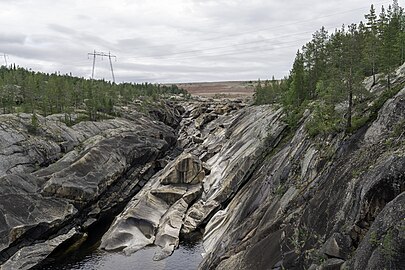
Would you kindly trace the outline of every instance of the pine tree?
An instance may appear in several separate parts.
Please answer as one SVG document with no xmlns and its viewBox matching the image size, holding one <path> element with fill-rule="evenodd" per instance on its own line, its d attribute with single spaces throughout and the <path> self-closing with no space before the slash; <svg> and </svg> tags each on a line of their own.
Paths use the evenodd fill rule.
<svg viewBox="0 0 405 270">
<path fill-rule="evenodd" d="M 400 9 L 396 7 L 389 6 L 386 12 L 382 9 L 378 23 L 379 36 L 381 41 L 380 52 L 382 71 L 386 74 L 387 78 L 387 83 L 388 89 L 391 89 L 391 79 L 394 68 L 399 64 L 398 58 L 400 58 L 399 48 L 398 41 L 401 27 L 400 20 L 401 20 Z"/>
<path fill-rule="evenodd" d="M 377 62 L 377 50 L 379 46 L 378 32 L 377 21 L 377 16 L 373 5 L 371 5 L 370 12 L 369 14 L 365 15 L 365 17 L 367 21 L 366 25 L 367 29 L 366 39 L 365 54 L 366 63 L 371 67 L 371 74 L 373 77 L 373 87 L 376 83 L 376 78 L 377 68 L 376 70 Z"/>
<path fill-rule="evenodd" d="M 315 32 L 313 36 L 312 42 L 314 50 L 314 61 L 313 72 L 312 77 L 313 75 L 312 81 L 317 82 L 322 79 L 325 70 L 326 64 L 326 45 L 328 41 L 328 33 L 324 27 L 320 27 L 322 28 L 320 30 Z M 309 88 L 310 92 L 309 94 L 311 98 L 315 98 L 315 88 L 311 87 L 310 90 Z"/>
<path fill-rule="evenodd" d="M 291 79 L 292 79 L 290 87 L 290 97 L 292 101 L 292 104 L 294 104 L 298 106 L 307 98 L 307 94 L 305 90 L 305 81 L 304 60 L 303 55 L 299 50 L 296 55 L 296 56 L 291 73 Z"/>
<path fill-rule="evenodd" d="M 388 33 L 389 18 L 387 12 L 386 12 L 384 7 L 382 7 L 381 10 L 378 21 L 378 35 L 381 42 L 380 44 L 379 51 L 379 59 L 381 68 L 384 73 L 387 74 L 387 79 L 388 87 L 390 87 L 389 61 L 390 55 L 390 49 L 389 49 L 391 41 L 389 40 Z"/>
<path fill-rule="evenodd" d="M 343 76 L 343 81 L 345 82 L 347 95 L 348 104 L 348 108 L 346 118 L 346 131 L 349 132 L 352 127 L 352 123 L 353 101 L 354 95 L 360 92 L 362 78 L 361 73 L 361 57 L 360 36 L 356 24 L 352 24 L 348 26 L 348 31 L 346 34 L 344 43 L 345 45 L 344 53 Z"/>
</svg>

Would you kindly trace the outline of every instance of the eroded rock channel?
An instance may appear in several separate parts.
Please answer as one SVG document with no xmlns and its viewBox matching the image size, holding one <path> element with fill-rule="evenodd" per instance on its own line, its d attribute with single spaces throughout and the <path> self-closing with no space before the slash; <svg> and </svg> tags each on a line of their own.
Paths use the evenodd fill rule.
<svg viewBox="0 0 405 270">
<path fill-rule="evenodd" d="M 381 107 L 377 118 L 350 136 L 339 134 L 325 138 L 312 138 L 306 132 L 305 123 L 312 116 L 306 112 L 295 130 L 288 128 L 283 119 L 283 110 L 276 106 L 250 106 L 240 100 L 196 100 L 157 103 L 145 114 L 130 106 L 121 108 L 123 117 L 97 122 L 84 122 L 68 127 L 56 119 L 39 117 L 39 129 L 34 135 L 28 131 L 30 115 L 0 115 L 0 191 L 0 269 L 52 268 L 52 261 L 68 256 L 72 250 L 97 250 L 106 254 L 124 254 L 130 257 L 148 252 L 157 265 L 180 252 L 187 239 L 195 239 L 197 235 L 203 235 L 198 252 L 204 253 L 202 259 L 182 269 L 341 269 L 382 269 L 388 265 L 393 269 L 404 269 L 405 246 L 404 225 L 405 157 L 405 135 L 397 129 L 405 120 L 405 88 Z M 397 75 L 403 78 L 403 70 L 398 70 Z"/>
<path fill-rule="evenodd" d="M 2 269 L 28 269 L 49 256 L 60 245 L 67 241 L 80 248 L 72 239 L 82 242 L 89 234 L 88 229 L 99 220 L 114 213 L 128 202 L 122 212 L 118 215 L 102 238 L 100 248 L 105 250 L 120 251 L 129 254 L 152 244 L 160 248 L 153 257 L 157 261 L 168 256 L 178 247 L 180 234 L 189 235 L 198 230 L 231 198 L 243 184 L 244 177 L 261 156 L 270 123 L 277 123 L 282 111 L 261 107 L 248 107 L 240 101 L 195 101 L 180 105 L 168 104 L 150 111 L 148 116 L 127 108 L 126 117 L 98 122 L 82 122 L 70 128 L 57 121 L 40 117 L 40 130 L 34 135 L 28 131 L 30 115 L 3 115 L 2 130 L 3 169 L 1 173 L 2 197 L 1 255 Z M 281 121 L 271 132 L 277 137 L 285 128 Z"/>
</svg>

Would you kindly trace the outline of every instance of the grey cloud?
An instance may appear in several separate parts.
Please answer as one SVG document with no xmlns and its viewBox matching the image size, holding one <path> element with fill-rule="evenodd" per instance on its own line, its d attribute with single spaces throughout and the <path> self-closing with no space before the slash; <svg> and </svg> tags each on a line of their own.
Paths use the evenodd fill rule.
<svg viewBox="0 0 405 270">
<path fill-rule="evenodd" d="M 80 20 L 87 21 L 91 21 L 92 19 L 91 17 L 87 15 L 79 14 L 80 15 L 76 15 L 76 18 Z"/>
<path fill-rule="evenodd" d="M 4 33 L 0 33 L 0 46 L 6 44 L 24 44 L 26 40 L 27 37 L 25 35 L 21 34 L 14 34 Z"/>
<path fill-rule="evenodd" d="M 179 49 L 173 44 L 164 44 L 151 41 L 147 39 L 143 38 L 135 37 L 137 38 L 132 38 L 122 39 L 118 40 L 114 45 L 119 51 L 127 51 L 131 52 L 134 56 L 138 56 L 147 57 L 153 55 L 171 54 L 175 52 Z"/>
<path fill-rule="evenodd" d="M 62 40 L 69 41 L 68 43 L 75 44 L 89 45 L 88 50 L 92 50 L 92 47 L 96 46 L 104 49 L 107 48 L 116 48 L 116 45 L 111 41 L 107 41 L 108 34 L 101 36 L 96 35 L 77 30 L 70 27 L 63 26 L 59 24 L 48 24 L 48 28 L 56 33 L 64 35 L 64 39 L 63 37 Z M 51 41 L 56 44 L 60 43 L 62 37 L 53 35 L 52 36 L 48 35 L 49 36 L 35 36 L 32 38 L 39 42 L 46 40 Z"/>
<path fill-rule="evenodd" d="M 22 45 L 6 45 L 2 46 L 7 53 L 10 54 L 10 57 L 14 56 L 31 60 L 46 61 L 56 63 L 63 64 L 67 62 L 73 62 L 82 60 L 86 56 L 81 48 L 75 47 L 64 48 L 63 50 L 57 47 L 41 47 Z"/>
<path fill-rule="evenodd" d="M 53 24 L 48 24 L 49 29 L 50 29 L 56 32 L 64 34 L 74 35 L 78 32 L 70 28 L 56 24 L 51 23 Z"/>
<path fill-rule="evenodd" d="M 58 70 L 65 74 L 71 72 L 75 75 L 88 77 L 91 72 L 91 59 L 87 59 L 87 53 L 95 50 L 110 51 L 118 57 L 118 61 L 113 63 L 118 81 L 184 82 L 196 81 L 237 80 L 277 77 L 282 77 L 288 73 L 297 50 L 311 37 L 311 33 L 299 35 L 293 33 L 318 30 L 322 25 L 330 24 L 338 26 L 342 23 L 357 22 L 368 9 L 366 0 L 335 0 L 327 1 L 315 0 L 301 1 L 297 0 L 285 1 L 251 0 L 178 0 L 166 1 L 156 0 L 140 1 L 118 0 L 112 4 L 105 0 L 91 1 L 53 2 L 49 0 L 27 1 L 5 1 L 1 0 L 10 11 L 9 16 L 0 16 L 0 24 L 8 26 L 0 29 L 0 50 L 10 54 L 10 62 L 16 59 L 17 64 L 48 72 Z M 107 61 L 97 58 L 96 69 L 96 77 L 109 79 L 111 75 Z M 364 11 L 344 12 L 365 5 Z M 237 44 L 251 41 L 251 44 L 235 46 Z M 34 6 L 37 16 L 32 16 Z M 324 16 L 335 13 L 339 15 Z M 187 53 L 178 52 L 191 51 Z"/>
</svg>

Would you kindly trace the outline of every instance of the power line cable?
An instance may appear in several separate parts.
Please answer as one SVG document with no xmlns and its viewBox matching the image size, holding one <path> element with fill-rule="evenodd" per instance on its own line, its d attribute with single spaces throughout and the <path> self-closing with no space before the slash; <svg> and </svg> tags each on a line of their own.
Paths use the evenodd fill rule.
<svg viewBox="0 0 405 270">
<path fill-rule="evenodd" d="M 221 54 L 218 54 L 204 55 L 204 57 L 211 57 L 209 58 L 216 57 L 221 57 L 225 56 L 245 54 L 254 53 L 258 53 L 258 50 L 256 49 L 252 50 L 244 51 L 243 52 L 237 51 L 233 51 L 225 52 Z M 261 52 L 278 50 L 280 48 L 265 48 L 261 50 L 259 51 Z M 201 56 L 193 56 L 195 57 L 191 57 L 176 59 L 169 59 L 172 60 L 182 60 L 193 59 Z M 282 49 L 289 48 L 293 48 L 293 47 L 297 48 L 297 44 L 293 44 L 289 46 L 282 46 Z M 276 45 L 280 45 L 282 44 L 278 44 Z"/>
<path fill-rule="evenodd" d="M 244 45 L 247 44 L 251 44 L 260 42 L 269 41 L 278 38 L 287 36 L 293 36 L 299 34 L 304 34 L 311 33 L 314 31 L 305 31 L 307 32 L 296 33 L 272 38 L 264 39 L 257 41 L 253 41 L 241 43 L 230 45 L 215 47 L 204 49 L 190 50 L 182 51 L 166 54 L 161 54 L 137 57 L 133 57 L 133 58 L 140 59 L 156 57 L 162 57 L 176 55 L 187 54 L 197 52 L 201 52 L 205 51 L 231 47 Z M 332 14 L 321 16 L 316 18 L 315 20 L 319 19 L 320 18 L 324 18 L 347 13 L 359 10 L 364 8 L 366 7 L 361 7 L 363 8 L 358 8 Z M 252 31 L 235 34 L 227 35 L 229 36 L 242 35 L 242 34 L 258 32 L 275 28 L 274 26 L 273 26 L 269 28 L 265 28 L 258 30 Z M 286 26 L 304 22 L 312 21 L 315 19 L 307 19 L 309 20 L 305 20 L 297 22 L 285 24 L 281 26 L 276 26 L 279 27 Z M 384 2 L 379 2 L 376 4 L 381 3 L 389 3 L 386 1 L 382 1 Z M 205 40 L 200 40 L 199 43 L 200 43 Z M 147 48 L 151 48 L 155 46 L 151 46 Z M 204 39 L 207 40 L 214 40 L 212 39 Z"/>
<path fill-rule="evenodd" d="M 226 35 L 222 35 L 219 37 L 209 38 L 196 41 L 189 42 L 183 43 L 181 44 L 191 44 L 200 43 L 206 41 L 218 40 L 220 38 L 224 38 L 244 35 L 249 34 L 256 33 L 269 30 L 281 28 L 282 27 L 300 24 L 307 22 L 315 21 L 321 19 L 331 17 L 338 15 L 350 13 L 355 11 L 362 10 L 366 8 L 369 8 L 371 4 L 369 6 L 365 6 L 357 8 L 329 14 L 321 16 L 314 18 L 302 20 L 280 25 L 275 25 L 268 27 L 260 29 L 253 30 Z M 166 44 L 164 45 L 154 45 L 150 46 L 138 47 L 135 49 L 150 48 L 161 47 L 165 47 L 168 45 Z M 381 2 L 376 2 L 375 5 L 380 4 L 384 4 L 391 3 L 391 1 L 379 1 Z"/>
<path fill-rule="evenodd" d="M 193 55 L 189 56 L 185 56 L 184 58 L 168 58 L 166 57 L 175 56 L 181 53 L 165 54 L 167 55 L 150 56 L 137 58 L 137 60 L 146 59 L 150 59 L 153 57 L 165 57 L 164 60 L 179 60 L 190 59 L 198 57 L 207 56 L 211 56 L 212 54 L 206 54 L 211 52 L 208 50 L 213 50 L 214 48 L 207 49 L 188 51 L 187 53 L 193 53 L 191 54 L 200 53 L 204 53 L 202 54 Z M 256 53 L 258 48 L 259 50 L 264 45 L 259 46 L 251 47 L 243 49 L 233 48 L 232 50 L 228 50 L 220 52 L 212 52 L 214 56 L 221 56 L 225 53 L 231 53 L 229 52 L 239 53 L 243 53 L 246 49 L 249 51 L 254 49 Z M 289 41 L 279 42 L 275 43 L 265 44 L 267 46 L 284 45 L 282 44 L 295 43 L 300 41 L 304 41 L 310 39 L 307 37 L 305 38 L 297 39 Z M 276 40 L 281 37 L 294 37 L 296 34 L 289 34 L 291 35 L 286 35 L 272 38 L 267 40 Z M 259 43 L 265 40 L 261 40 L 260 41 L 248 42 L 244 44 L 250 44 Z M 231 46 L 227 46 L 217 47 L 215 49 L 221 48 L 226 48 L 230 47 L 231 48 L 235 46 L 235 45 Z M 326 30 L 331 31 L 337 28 L 336 27 L 332 27 Z M 311 30 L 310 33 L 314 33 Z M 238 45 L 243 45 L 241 44 L 235 44 Z M 183 54 L 187 52 L 182 52 Z"/>
<path fill-rule="evenodd" d="M 260 51 L 273 50 L 276 48 L 263 48 L 263 46 L 259 46 L 261 47 L 253 47 L 242 49 L 237 49 L 229 50 L 218 53 L 211 53 L 191 56 L 179 58 L 166 58 L 163 60 L 181 60 L 192 59 L 200 57 L 213 57 L 211 56 L 219 57 L 229 55 L 239 54 L 243 54 L 252 52 L 256 53 Z M 304 39 L 300 39 L 286 42 L 281 42 L 272 44 L 268 44 L 271 46 L 275 46 L 287 44 L 291 43 L 295 43 L 291 46 L 297 47 L 296 43 L 300 41 L 305 41 L 309 39 L 307 38 L 302 38 Z"/>
<path fill-rule="evenodd" d="M 238 54 L 243 54 L 257 53 L 259 48 L 261 52 L 279 50 L 279 48 L 261 48 L 264 46 L 258 46 L 240 49 L 236 47 L 251 44 L 256 44 L 277 39 L 284 37 L 293 37 L 302 34 L 312 33 L 315 31 L 306 31 L 297 33 L 279 36 L 271 38 L 240 43 L 230 45 L 213 47 L 209 48 L 175 52 L 168 54 L 161 54 L 138 57 L 131 57 L 131 59 L 141 60 L 142 59 L 150 59 L 154 57 L 172 57 L 164 60 L 185 60 L 200 57 L 206 57 L 208 58 L 226 56 Z M 192 42 L 184 43 L 182 44 L 190 44 L 221 39 L 249 34 L 258 33 L 264 31 L 288 26 L 298 24 L 300 24 L 334 16 L 348 13 L 366 8 L 366 7 L 358 8 L 334 13 L 309 19 L 287 23 L 286 24 L 268 27 L 251 31 L 240 32 L 233 34 L 223 35 L 220 37 L 210 38 Z M 294 43 L 305 40 L 309 38 L 295 40 L 284 42 L 266 44 L 266 46 L 276 46 L 283 45 L 281 49 L 288 48 L 297 47 L 297 43 L 286 47 L 285 44 Z M 166 46 L 168 45 L 156 45 L 145 47 L 146 48 L 150 48 Z M 214 52 L 217 50 L 225 49 L 228 48 L 232 48 L 234 49 L 220 52 Z M 192 54 L 182 58 L 175 57 L 184 54 Z M 388 3 L 387 1 L 381 1 L 376 3 L 376 5 Z M 332 30 L 340 27 L 341 25 L 332 29 Z"/>
<path fill-rule="evenodd" d="M 260 43 L 262 42 L 276 40 L 280 38 L 287 37 L 291 37 L 293 36 L 306 34 L 313 33 L 313 31 L 307 31 L 303 32 L 300 32 L 292 34 L 277 36 L 270 38 L 263 39 L 240 43 L 229 45 L 220 46 L 203 49 L 192 50 L 186 51 L 181 51 L 172 53 L 164 54 L 150 55 L 139 57 L 133 57 L 138 59 L 145 58 L 162 57 L 176 55 L 192 53 L 197 52 L 201 52 L 220 49 L 233 47 L 235 46 L 239 46 L 251 44 Z"/>
</svg>

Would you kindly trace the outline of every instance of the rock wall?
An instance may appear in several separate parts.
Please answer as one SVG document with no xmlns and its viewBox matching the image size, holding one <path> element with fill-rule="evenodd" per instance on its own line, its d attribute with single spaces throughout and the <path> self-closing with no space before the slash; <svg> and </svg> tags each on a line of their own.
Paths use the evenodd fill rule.
<svg viewBox="0 0 405 270">
<path fill-rule="evenodd" d="M 376 120 L 349 137 L 338 136 L 319 139 L 310 139 L 302 125 L 296 132 L 291 140 L 268 155 L 226 208 L 216 213 L 207 224 L 204 237 L 205 256 L 200 269 L 383 269 L 405 269 L 405 246 L 403 201 L 405 188 L 405 138 L 404 134 L 405 112 L 405 89 L 402 89 L 395 97 L 387 101 L 381 109 Z"/>
<path fill-rule="evenodd" d="M 254 166 L 263 156 L 264 150 L 267 146 L 274 145 L 278 143 L 285 126 L 280 120 L 281 110 L 275 110 L 269 107 L 245 107 L 245 104 L 234 102 L 210 102 L 185 103 L 185 113 L 180 126 L 178 145 L 183 148 L 183 153 L 170 163 L 159 173 L 153 177 L 140 193 L 134 197 L 123 212 L 117 217 L 107 233 L 103 236 L 101 247 L 106 250 L 122 250 L 127 254 L 137 251 L 145 246 L 153 244 L 162 248 L 155 255 L 154 259 L 159 260 L 169 256 L 178 245 L 180 234 L 189 234 L 197 230 L 215 213 L 227 204 L 243 185 Z"/>
<path fill-rule="evenodd" d="M 153 259 L 161 260 L 175 252 L 181 237 L 190 237 L 196 232 L 203 232 L 204 257 L 200 269 L 404 269 L 405 245 L 404 227 L 405 155 L 405 88 L 381 107 L 377 118 L 350 136 L 339 134 L 333 136 L 312 138 L 306 133 L 305 124 L 311 116 L 307 112 L 293 133 L 289 130 L 283 120 L 283 110 L 274 106 L 249 106 L 239 100 L 191 100 L 176 104 L 163 103 L 140 108 L 136 105 L 118 108 L 125 117 L 96 122 L 84 122 L 68 127 L 53 117 L 45 118 L 38 116 L 39 124 L 34 130 L 31 124 L 31 115 L 0 115 L 0 253 L 1 269 L 28 269 L 46 257 L 66 239 L 79 238 L 92 223 L 118 205 L 128 202 L 101 239 L 101 248 L 108 251 L 131 254 L 151 244 L 159 247 Z M 402 68 L 393 81 L 398 84 L 404 82 Z M 375 85 L 371 92 L 381 92 L 382 85 Z M 139 110 L 150 111 L 147 116 Z"/>
<path fill-rule="evenodd" d="M 135 111 L 127 118 L 118 118 L 96 122 L 81 122 L 71 127 L 50 117 L 45 118 L 38 115 L 38 125 L 33 129 L 30 114 L 14 115 L 1 115 L 1 126 L 0 149 L 1 153 L 0 178 L 0 256 L 1 269 L 27 269 L 46 257 L 62 242 L 79 234 L 103 213 L 108 211 L 129 198 L 147 182 L 149 178 L 164 166 L 166 157 L 175 146 L 177 139 L 176 130 L 160 121 Z M 176 127 L 180 119 L 172 120 L 180 115 L 175 107 L 167 106 L 159 112 L 167 112 L 168 116 L 164 120 L 170 119 L 172 126 Z"/>
</svg>

